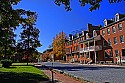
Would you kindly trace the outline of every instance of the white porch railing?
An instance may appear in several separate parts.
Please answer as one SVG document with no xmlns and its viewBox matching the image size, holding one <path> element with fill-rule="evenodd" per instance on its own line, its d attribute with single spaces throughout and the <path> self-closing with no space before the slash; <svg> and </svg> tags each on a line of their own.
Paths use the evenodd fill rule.
<svg viewBox="0 0 125 83">
<path fill-rule="evenodd" d="M 102 46 L 100 45 L 95 45 L 97 46 L 93 46 L 82 48 L 80 49 L 80 53 L 85 52 L 93 51 L 97 51 L 102 50 Z"/>
</svg>

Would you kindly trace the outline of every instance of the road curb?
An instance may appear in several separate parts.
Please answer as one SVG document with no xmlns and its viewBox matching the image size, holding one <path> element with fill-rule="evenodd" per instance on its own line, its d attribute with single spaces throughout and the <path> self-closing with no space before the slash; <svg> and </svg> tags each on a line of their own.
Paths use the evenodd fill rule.
<svg viewBox="0 0 125 83">
<path fill-rule="evenodd" d="M 85 80 L 79 77 L 72 74 L 70 74 L 61 70 L 55 69 L 53 70 L 60 73 L 60 74 L 63 74 L 70 77 L 75 79 L 83 83 L 92 83 L 88 80 Z M 62 73 L 62 72 L 63 72 L 64 73 Z"/>
</svg>

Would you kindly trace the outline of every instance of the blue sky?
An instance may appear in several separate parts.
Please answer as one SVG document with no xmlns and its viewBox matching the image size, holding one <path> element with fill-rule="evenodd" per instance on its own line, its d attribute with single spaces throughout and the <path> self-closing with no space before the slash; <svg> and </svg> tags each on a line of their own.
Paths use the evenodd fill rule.
<svg viewBox="0 0 125 83">
<path fill-rule="evenodd" d="M 71 1 L 71 5 L 72 11 L 68 12 L 67 13 L 62 4 L 59 8 L 58 6 L 54 4 L 54 0 L 23 0 L 16 6 L 13 7 L 17 8 L 21 8 L 26 10 L 30 10 L 36 12 L 38 14 L 38 18 L 36 23 L 36 27 L 39 28 L 40 32 L 40 36 L 39 39 L 41 42 L 41 43 L 43 46 L 39 48 L 38 49 L 39 52 L 43 52 L 44 50 L 48 48 L 48 46 L 52 43 L 53 37 L 55 37 L 56 34 L 63 30 L 67 35 L 74 31 L 84 29 L 82 30 L 87 30 L 87 25 L 88 23 L 92 23 L 94 25 L 99 25 L 99 24 L 103 25 L 103 20 L 105 19 L 109 19 L 113 18 L 116 13 L 118 13 L 125 14 L 125 2 L 118 3 L 114 4 L 110 4 L 109 5 L 108 0 L 103 0 L 103 2 L 102 2 L 99 10 L 96 10 L 92 12 L 89 11 L 89 5 L 84 6 L 86 7 L 81 7 L 78 1 L 79 0 L 73 0 Z M 17 29 L 16 33 L 18 34 L 20 33 L 20 29 Z"/>
</svg>

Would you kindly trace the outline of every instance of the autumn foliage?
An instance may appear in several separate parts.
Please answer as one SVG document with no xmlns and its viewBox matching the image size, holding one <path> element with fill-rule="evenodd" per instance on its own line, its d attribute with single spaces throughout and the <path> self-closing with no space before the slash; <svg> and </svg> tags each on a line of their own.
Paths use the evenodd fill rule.
<svg viewBox="0 0 125 83">
<path fill-rule="evenodd" d="M 53 38 L 53 52 L 55 56 L 54 58 L 57 60 L 62 60 L 63 58 L 64 55 L 65 57 L 65 45 L 66 35 L 63 31 L 61 32 L 60 33 L 56 35 L 57 36 Z"/>
</svg>

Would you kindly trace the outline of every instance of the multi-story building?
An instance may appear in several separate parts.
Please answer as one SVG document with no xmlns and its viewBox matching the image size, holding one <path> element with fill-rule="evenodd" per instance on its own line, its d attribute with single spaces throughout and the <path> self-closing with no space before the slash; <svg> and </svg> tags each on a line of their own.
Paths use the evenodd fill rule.
<svg viewBox="0 0 125 83">
<path fill-rule="evenodd" d="M 125 61 L 125 42 L 124 44 L 125 38 L 124 40 L 125 32 L 125 15 L 117 13 L 113 19 L 109 20 L 105 19 L 104 22 L 104 26 L 93 26 L 92 24 L 88 24 L 88 30 L 86 31 L 81 31 L 83 32 L 76 35 L 75 36 L 70 34 L 69 36 L 69 40 L 66 43 L 66 56 L 67 61 L 72 62 L 89 63 L 91 62 L 96 63 L 120 63 Z"/>
<path fill-rule="evenodd" d="M 94 48 L 95 47 L 91 45 L 95 45 L 92 43 L 94 42 L 93 39 L 98 40 L 100 40 L 98 39 L 102 37 L 98 36 L 100 34 L 99 29 L 100 31 L 100 26 L 93 26 L 92 24 L 88 24 L 88 31 L 82 31 L 82 33 L 78 33 L 74 36 L 70 34 L 69 37 L 69 41 L 66 42 L 66 49 L 67 61 L 74 62 L 87 63 L 93 59 L 90 59 L 90 50 L 91 52 Z M 99 50 L 98 46 L 96 46 L 96 50 L 97 49 Z"/>
<path fill-rule="evenodd" d="M 84 40 L 85 36 L 86 31 L 84 31 L 85 33 L 81 32 L 83 33 L 78 33 L 74 35 L 70 34 L 69 35 L 69 39 L 66 43 L 66 60 L 69 62 L 79 62 L 80 55 L 80 51 L 81 45 L 78 43 L 83 40 Z"/>
<path fill-rule="evenodd" d="M 124 39 L 125 35 L 125 15 L 121 14 L 119 14 L 117 13 L 113 19 L 109 20 L 105 19 L 104 22 L 104 27 L 101 28 L 100 33 L 103 39 L 102 38 L 103 43 L 102 41 L 102 48 L 103 46 L 101 53 L 102 51 L 102 54 L 103 60 L 107 60 L 108 58 L 113 59 L 111 60 L 115 63 L 119 63 L 124 62 L 125 54 L 125 45 L 124 41 L 125 43 L 125 37 Z"/>
<path fill-rule="evenodd" d="M 82 46 L 84 47 L 80 49 L 80 53 L 83 57 L 83 61 L 81 62 L 86 63 L 95 62 L 96 63 L 97 59 L 96 61 L 96 56 L 97 58 L 99 54 L 100 56 L 100 51 L 102 50 L 101 41 L 102 43 L 101 39 L 102 39 L 100 35 L 100 27 L 102 26 L 98 25 L 100 26 L 93 26 L 92 24 L 88 24 L 88 31 L 85 36 L 86 36 L 86 39 L 82 41 L 80 41 L 80 44 L 84 45 Z"/>
</svg>

